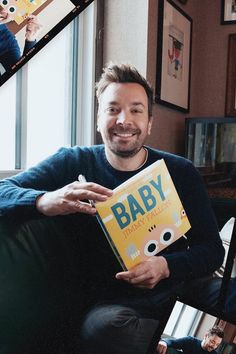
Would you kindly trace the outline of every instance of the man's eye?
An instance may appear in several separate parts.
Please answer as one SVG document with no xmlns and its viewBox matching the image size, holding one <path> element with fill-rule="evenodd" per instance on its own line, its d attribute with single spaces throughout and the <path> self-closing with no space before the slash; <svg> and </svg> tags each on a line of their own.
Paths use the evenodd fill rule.
<svg viewBox="0 0 236 354">
<path fill-rule="evenodd" d="M 141 109 L 134 109 L 133 108 L 132 113 L 136 114 L 141 113 L 139 114 L 143 113 Z"/>
<path fill-rule="evenodd" d="M 117 113 L 117 109 L 113 107 L 108 107 L 106 111 L 111 114 L 113 114 Z"/>
</svg>

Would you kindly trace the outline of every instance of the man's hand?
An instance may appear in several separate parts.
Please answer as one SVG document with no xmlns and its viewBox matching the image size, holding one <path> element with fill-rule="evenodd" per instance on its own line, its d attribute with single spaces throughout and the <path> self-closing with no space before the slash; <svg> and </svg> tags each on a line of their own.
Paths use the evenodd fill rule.
<svg viewBox="0 0 236 354">
<path fill-rule="evenodd" d="M 25 37 L 27 41 L 35 41 L 37 38 L 39 33 L 40 33 L 42 26 L 39 22 L 36 16 L 32 15 L 31 15 L 27 18 L 26 31 Z"/>
<path fill-rule="evenodd" d="M 157 344 L 157 349 L 156 349 L 158 354 L 165 354 L 167 350 L 167 343 L 163 341 L 159 341 L 158 346 Z"/>
<path fill-rule="evenodd" d="M 86 213 L 92 215 L 96 214 L 96 208 L 89 203 L 84 200 L 104 201 L 112 195 L 112 190 L 104 187 L 98 184 L 90 182 L 81 183 L 76 181 L 62 188 L 52 192 L 48 192 L 38 197 L 36 201 L 36 207 L 38 211 L 45 215 L 49 216 L 64 215 L 76 213 Z"/>
<path fill-rule="evenodd" d="M 159 281 L 165 278 L 169 278 L 170 273 L 167 262 L 165 258 L 161 256 L 152 256 L 145 261 L 137 265 L 128 271 L 121 272 L 116 274 L 117 279 L 126 281 L 131 284 L 137 287 L 150 289 L 154 288 Z"/>
</svg>

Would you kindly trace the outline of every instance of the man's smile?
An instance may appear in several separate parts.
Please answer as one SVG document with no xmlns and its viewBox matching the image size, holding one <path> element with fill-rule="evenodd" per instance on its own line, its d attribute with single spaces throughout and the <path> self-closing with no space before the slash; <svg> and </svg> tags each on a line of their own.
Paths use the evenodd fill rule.
<svg viewBox="0 0 236 354">
<path fill-rule="evenodd" d="M 1 21 L 9 19 L 8 18 L 8 14 L 6 10 L 2 8 L 0 8 L 0 24 L 1 22 Z"/>
<path fill-rule="evenodd" d="M 137 133 L 115 133 L 114 131 L 114 135 L 120 137 L 124 138 L 128 138 L 133 136 Z"/>
<path fill-rule="evenodd" d="M 127 129 L 126 127 L 126 129 L 122 129 L 116 128 L 117 129 L 112 129 L 111 132 L 114 136 L 125 139 L 127 139 L 140 134 L 140 130 L 138 129 L 131 128 Z"/>
<path fill-rule="evenodd" d="M 0 12 L 0 21 L 2 19 L 6 19 L 7 17 L 7 13 L 4 13 Z"/>
</svg>

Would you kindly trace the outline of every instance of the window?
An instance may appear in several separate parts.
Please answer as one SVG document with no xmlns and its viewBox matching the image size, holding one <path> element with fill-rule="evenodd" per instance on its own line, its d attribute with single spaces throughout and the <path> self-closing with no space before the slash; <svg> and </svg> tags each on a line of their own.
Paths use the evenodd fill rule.
<svg viewBox="0 0 236 354">
<path fill-rule="evenodd" d="M 1 123 L 0 140 L 0 178 L 13 174 L 38 162 L 53 153 L 61 146 L 71 146 L 77 144 L 88 145 L 93 143 L 94 110 L 94 69 L 96 1 L 94 1 L 75 19 L 54 38 L 12 78 L 0 88 Z"/>
<path fill-rule="evenodd" d="M 201 311 L 197 309 L 177 301 L 170 316 L 165 328 L 165 335 L 176 337 L 176 338 L 195 334 L 195 330 L 201 319 L 202 313 Z"/>
<path fill-rule="evenodd" d="M 26 166 L 30 166 L 41 160 L 46 156 L 53 153 L 61 146 L 70 144 L 68 132 L 70 116 L 69 111 L 69 102 L 70 98 L 69 91 L 69 87 L 70 83 L 69 76 L 71 64 L 71 59 L 69 53 L 71 53 L 70 37 L 71 31 L 71 26 L 68 26 L 53 40 L 41 51 L 40 56 L 35 56 L 28 65 L 27 109 L 27 115 L 28 119 L 27 126 L 27 143 Z"/>
</svg>

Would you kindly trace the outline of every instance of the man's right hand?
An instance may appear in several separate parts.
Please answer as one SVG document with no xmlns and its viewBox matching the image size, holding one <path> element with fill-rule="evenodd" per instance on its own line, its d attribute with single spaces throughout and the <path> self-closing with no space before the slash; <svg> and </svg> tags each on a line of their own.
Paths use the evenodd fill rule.
<svg viewBox="0 0 236 354">
<path fill-rule="evenodd" d="M 86 182 L 82 183 L 76 181 L 62 188 L 52 192 L 48 192 L 44 194 L 39 196 L 36 201 L 36 209 L 43 214 L 47 216 L 65 215 L 69 214 L 78 213 L 86 213 L 92 215 L 96 214 L 96 208 L 86 201 L 93 200 L 94 202 L 99 201 L 105 201 L 108 197 L 112 196 L 113 191 L 100 185 L 92 182 Z"/>
<path fill-rule="evenodd" d="M 167 348 L 167 343 L 163 341 L 159 341 L 158 346 L 157 344 L 157 349 L 156 349 L 158 354 L 164 354 L 166 353 L 168 346 Z"/>
<path fill-rule="evenodd" d="M 30 15 L 27 19 L 26 30 L 25 37 L 27 41 L 33 41 L 37 40 L 39 34 L 42 28 L 42 26 L 39 22 L 37 16 L 33 15 Z"/>
</svg>

